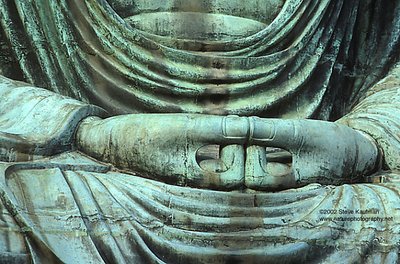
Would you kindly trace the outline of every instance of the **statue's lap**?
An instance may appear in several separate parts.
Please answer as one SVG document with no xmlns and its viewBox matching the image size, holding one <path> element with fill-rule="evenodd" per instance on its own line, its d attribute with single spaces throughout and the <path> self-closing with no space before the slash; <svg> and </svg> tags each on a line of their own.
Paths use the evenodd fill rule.
<svg viewBox="0 0 400 264">
<path fill-rule="evenodd" d="M 333 258 L 337 259 L 339 253 L 350 258 L 356 256 L 346 253 L 349 246 L 361 251 L 373 244 L 376 254 L 391 254 L 396 251 L 400 240 L 398 220 L 400 209 L 399 197 L 394 184 L 373 185 L 369 184 L 330 186 L 313 185 L 277 193 L 246 191 L 223 192 L 170 185 L 132 175 L 121 173 L 75 152 L 61 155 L 48 160 L 28 163 L 1 163 L 2 201 L 2 227 L 9 232 L 2 232 L 3 245 L 7 247 L 3 252 L 8 252 L 26 257 L 27 252 L 44 252 L 43 257 L 51 255 L 58 260 L 71 260 L 71 256 L 79 256 L 78 262 L 100 260 L 106 256 L 116 263 L 125 260 L 140 262 L 160 260 L 169 261 L 178 259 L 182 262 L 223 262 L 234 260 L 278 261 L 283 256 L 294 261 L 300 258 L 318 258 L 322 248 Z M 348 217 L 347 221 L 338 217 Z"/>
</svg>

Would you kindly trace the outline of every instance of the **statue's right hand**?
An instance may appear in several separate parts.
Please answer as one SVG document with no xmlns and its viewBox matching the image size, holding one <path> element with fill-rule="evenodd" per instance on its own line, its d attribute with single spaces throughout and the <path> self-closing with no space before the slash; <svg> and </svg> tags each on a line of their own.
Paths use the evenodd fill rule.
<svg viewBox="0 0 400 264">
<path fill-rule="evenodd" d="M 180 185 L 188 185 L 198 187 L 221 189 L 230 189 L 242 185 L 244 181 L 244 150 L 243 145 L 248 138 L 249 124 L 247 118 L 234 116 L 220 116 L 193 114 L 133 114 L 103 119 L 93 117 L 87 118 L 81 123 L 76 135 L 76 141 L 79 149 L 93 157 L 113 164 L 120 169 L 128 169 L 146 177 Z M 196 159 L 196 153 L 201 147 L 214 144 L 222 147 L 219 160 L 222 165 L 216 172 L 201 168 Z"/>
</svg>

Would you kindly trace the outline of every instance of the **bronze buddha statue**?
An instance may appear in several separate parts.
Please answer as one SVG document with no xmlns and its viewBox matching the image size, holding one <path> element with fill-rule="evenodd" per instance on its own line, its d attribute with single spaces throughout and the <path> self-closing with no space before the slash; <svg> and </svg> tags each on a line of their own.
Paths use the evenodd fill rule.
<svg viewBox="0 0 400 264">
<path fill-rule="evenodd" d="M 186 1 L 60 0 L 12 1 L 0 0 L 0 147 L 1 205 L 0 260 L 8 262 L 115 263 L 236 263 L 374 262 L 391 263 L 398 261 L 400 204 L 398 179 L 400 139 L 400 73 L 399 58 L 400 4 L 395 1 L 293 0 L 252 0 L 247 2 L 218 0 Z"/>
</svg>

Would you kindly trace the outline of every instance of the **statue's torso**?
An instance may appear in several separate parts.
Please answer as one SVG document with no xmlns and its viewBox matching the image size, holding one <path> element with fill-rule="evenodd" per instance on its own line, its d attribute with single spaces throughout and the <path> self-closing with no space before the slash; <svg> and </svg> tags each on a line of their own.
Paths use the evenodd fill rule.
<svg viewBox="0 0 400 264">
<path fill-rule="evenodd" d="M 336 119 L 349 111 L 350 107 L 361 95 L 363 90 L 368 83 L 356 83 L 364 87 L 354 87 L 353 74 L 339 74 L 342 70 L 351 71 L 353 66 L 348 60 L 349 51 L 339 47 L 347 46 L 354 28 L 354 22 L 350 14 L 356 5 L 352 3 L 326 1 L 306 2 L 298 0 L 276 1 L 252 1 L 244 3 L 237 1 L 195 1 L 169 1 L 161 3 L 152 1 L 137 1 L 126 4 L 126 1 L 67 1 L 51 7 L 44 1 L 34 2 L 35 8 L 25 5 L 20 7 L 23 12 L 36 14 L 29 19 L 46 30 L 27 30 L 20 39 L 10 40 L 16 44 L 13 48 L 27 81 L 52 90 L 102 107 L 112 114 L 147 112 L 159 112 L 255 115 L 265 117 Z M 26 61 L 23 52 L 26 48 L 38 50 L 37 58 Z M 46 47 L 38 39 L 48 39 Z M 29 44 L 34 47 L 19 48 Z M 12 24 L 6 30 L 14 30 Z"/>
</svg>

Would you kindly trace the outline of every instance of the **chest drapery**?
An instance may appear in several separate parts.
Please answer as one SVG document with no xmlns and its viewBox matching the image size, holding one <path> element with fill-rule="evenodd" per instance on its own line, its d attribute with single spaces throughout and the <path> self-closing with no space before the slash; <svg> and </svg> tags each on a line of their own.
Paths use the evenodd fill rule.
<svg viewBox="0 0 400 264">
<path fill-rule="evenodd" d="M 262 27 L 256 26 L 247 34 L 240 34 L 227 40 L 223 38 L 193 39 L 179 35 L 175 38 L 161 36 L 159 32 L 146 32 L 144 26 L 122 17 L 105 1 L 41 1 L 2 3 L 0 10 L 5 20 L 3 27 L 27 80 L 35 85 L 49 88 L 59 93 L 100 106 L 114 114 L 145 112 L 176 112 L 254 115 L 269 117 L 291 117 L 327 119 L 335 119 L 348 112 L 352 105 L 381 74 L 392 58 L 383 54 L 383 47 L 389 56 L 393 49 L 387 49 L 391 34 L 385 35 L 378 43 L 374 37 L 366 49 L 357 34 L 367 23 L 363 17 L 364 5 L 355 0 L 351 2 L 322 0 L 312 1 L 287 0 L 278 13 Z M 394 24 L 390 17 L 393 12 L 388 4 L 387 22 L 375 24 L 374 30 L 390 31 Z M 354 53 L 354 49 L 359 49 L 366 53 L 373 51 L 381 59 L 368 58 L 369 62 L 364 62 Z M 374 75 L 368 76 L 368 63 L 374 65 Z M 365 71 L 363 76 L 358 76 L 357 70 Z M 206 19 L 211 19 L 213 14 L 207 14 Z M 26 51 L 35 49 L 35 54 Z"/>
</svg>

